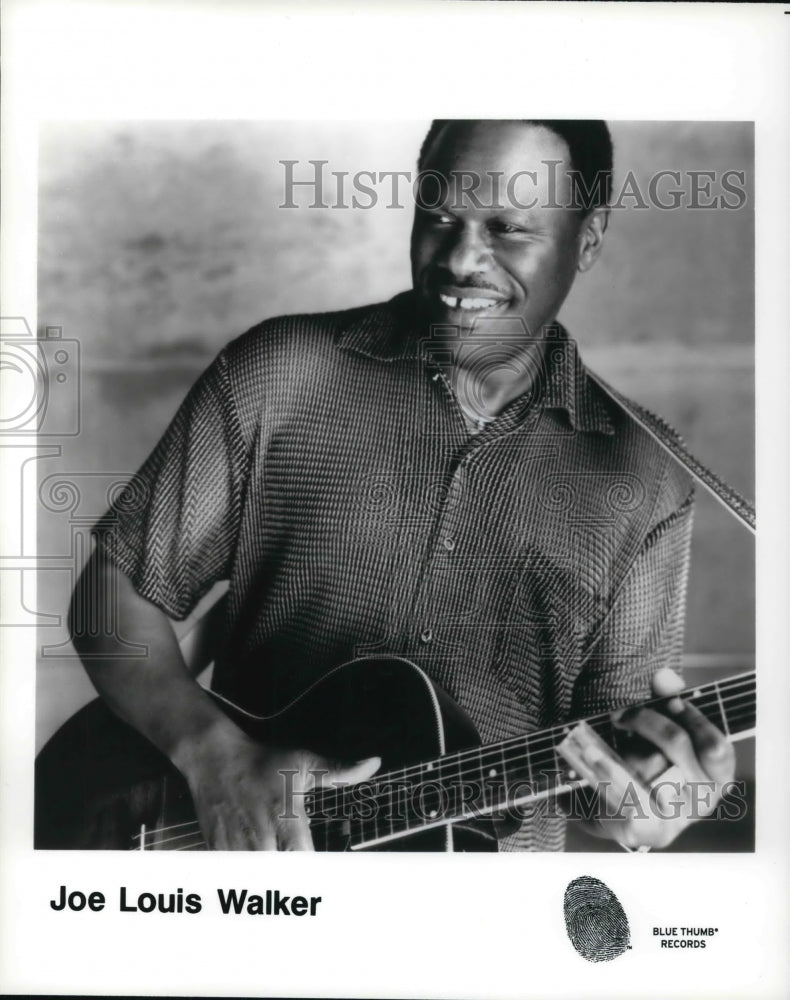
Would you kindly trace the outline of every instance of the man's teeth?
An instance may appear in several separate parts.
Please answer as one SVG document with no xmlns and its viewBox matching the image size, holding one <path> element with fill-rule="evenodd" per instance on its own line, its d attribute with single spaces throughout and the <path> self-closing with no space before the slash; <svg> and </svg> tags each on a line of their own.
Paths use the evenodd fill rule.
<svg viewBox="0 0 790 1000">
<path fill-rule="evenodd" d="M 460 298 L 447 296 L 440 293 L 439 297 L 442 302 L 449 307 L 454 309 L 458 308 L 466 310 L 480 310 L 489 308 L 496 305 L 499 300 L 475 297 L 476 298 Z"/>
</svg>

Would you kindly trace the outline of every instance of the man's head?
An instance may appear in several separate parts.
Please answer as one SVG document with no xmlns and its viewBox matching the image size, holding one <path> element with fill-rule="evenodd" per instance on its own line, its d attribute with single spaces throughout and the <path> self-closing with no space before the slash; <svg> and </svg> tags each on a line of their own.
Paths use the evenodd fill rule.
<svg viewBox="0 0 790 1000">
<path fill-rule="evenodd" d="M 413 280 L 422 311 L 429 320 L 468 328 L 480 317 L 521 316 L 532 335 L 539 336 L 542 326 L 553 321 L 578 271 L 588 270 L 600 253 L 607 220 L 606 204 L 611 186 L 612 148 L 608 130 L 603 122 L 527 121 L 434 121 L 423 145 L 419 164 L 422 180 L 412 235 L 411 251 Z"/>
</svg>

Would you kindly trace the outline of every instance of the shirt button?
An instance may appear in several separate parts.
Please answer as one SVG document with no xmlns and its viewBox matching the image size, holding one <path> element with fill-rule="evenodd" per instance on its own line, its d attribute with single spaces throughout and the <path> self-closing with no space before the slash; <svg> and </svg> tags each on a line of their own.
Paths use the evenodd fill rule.
<svg viewBox="0 0 790 1000">
<path fill-rule="evenodd" d="M 445 549 L 449 552 L 453 551 L 455 547 L 455 540 L 450 536 L 446 536 L 443 540 L 443 545 Z"/>
<path fill-rule="evenodd" d="M 422 643 L 427 644 L 431 642 L 433 638 L 433 633 L 431 628 L 427 627 L 422 631 L 420 635 L 420 639 Z"/>
</svg>

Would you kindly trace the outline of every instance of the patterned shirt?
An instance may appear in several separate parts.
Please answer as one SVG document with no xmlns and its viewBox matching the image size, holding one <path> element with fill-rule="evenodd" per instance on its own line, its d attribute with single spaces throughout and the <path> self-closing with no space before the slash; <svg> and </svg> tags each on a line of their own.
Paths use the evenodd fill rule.
<svg viewBox="0 0 790 1000">
<path fill-rule="evenodd" d="M 619 707 L 649 696 L 651 675 L 662 665 L 677 666 L 681 647 L 693 500 L 690 478 L 591 381 L 567 333 L 559 326 L 549 329 L 534 389 L 511 402 L 480 433 L 470 434 L 443 364 L 451 329 L 421 340 L 409 315 L 410 292 L 388 303 L 341 312 L 270 319 L 229 344 L 200 378 L 127 492 L 97 527 L 97 538 L 142 595 L 175 619 L 185 617 L 216 580 L 229 579 L 223 646 L 214 669 L 213 688 L 253 712 L 294 696 L 332 667 L 356 656 L 393 653 L 413 660 L 465 708 L 486 742 L 520 735 L 574 717 Z M 504 849 L 562 849 L 564 821 L 536 807 Z"/>
</svg>

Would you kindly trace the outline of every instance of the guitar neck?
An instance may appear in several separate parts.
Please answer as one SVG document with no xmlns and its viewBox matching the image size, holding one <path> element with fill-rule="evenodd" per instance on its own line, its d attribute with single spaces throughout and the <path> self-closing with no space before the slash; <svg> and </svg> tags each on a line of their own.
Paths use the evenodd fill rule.
<svg viewBox="0 0 790 1000">
<path fill-rule="evenodd" d="M 430 828 L 497 813 L 584 785 L 573 773 L 557 748 L 577 723 L 571 722 L 508 740 L 444 755 L 438 758 L 377 775 L 373 781 L 340 789 L 319 790 L 308 798 L 307 809 L 314 822 L 341 818 L 353 850 L 375 846 Z M 710 682 L 680 693 L 733 742 L 754 733 L 756 705 L 755 673 Z M 622 732 L 616 728 L 608 712 L 583 720 L 616 751 Z M 660 707 L 667 699 L 654 699 L 643 704 Z"/>
</svg>

